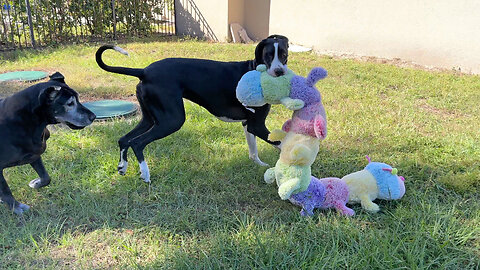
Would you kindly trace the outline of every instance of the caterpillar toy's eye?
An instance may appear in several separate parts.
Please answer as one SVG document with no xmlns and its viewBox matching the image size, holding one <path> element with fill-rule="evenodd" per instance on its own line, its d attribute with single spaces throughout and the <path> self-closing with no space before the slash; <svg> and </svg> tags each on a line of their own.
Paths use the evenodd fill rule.
<svg viewBox="0 0 480 270">
<path fill-rule="evenodd" d="M 396 168 L 391 169 L 389 168 L 382 168 L 382 170 L 391 172 L 393 176 L 394 175 L 397 175 L 398 171 Z"/>
</svg>

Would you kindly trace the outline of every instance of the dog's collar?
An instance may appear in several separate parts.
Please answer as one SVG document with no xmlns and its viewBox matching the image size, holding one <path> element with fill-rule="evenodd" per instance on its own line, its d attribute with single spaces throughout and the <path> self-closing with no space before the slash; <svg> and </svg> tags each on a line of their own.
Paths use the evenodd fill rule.
<svg viewBox="0 0 480 270">
<path fill-rule="evenodd" d="M 255 70 L 257 65 L 256 60 L 253 60 L 249 61 L 249 67 L 248 65 L 249 70 Z"/>
</svg>

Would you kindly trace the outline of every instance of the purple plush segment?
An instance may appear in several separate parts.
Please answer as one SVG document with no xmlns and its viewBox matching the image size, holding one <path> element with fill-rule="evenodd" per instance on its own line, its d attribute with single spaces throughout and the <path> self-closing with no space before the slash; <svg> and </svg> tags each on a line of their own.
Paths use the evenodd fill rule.
<svg viewBox="0 0 480 270">
<path fill-rule="evenodd" d="M 323 209 L 330 208 L 334 208 L 342 214 L 344 215 L 353 216 L 355 212 L 346 206 L 349 196 L 349 192 L 347 184 L 342 180 L 338 178 L 325 178 L 319 179 L 313 176 L 312 175 L 310 185 L 306 191 L 292 195 L 289 200 L 295 205 L 302 207 L 301 215 L 303 216 L 307 215 L 312 216 L 314 208 L 319 208 Z"/>
<path fill-rule="evenodd" d="M 321 97 L 319 91 L 313 87 L 312 86 L 308 86 L 306 82 L 307 81 L 305 78 L 296 75 L 292 78 L 291 83 L 290 98 L 295 99 L 299 99 L 303 101 L 304 101 L 306 107 L 310 104 L 317 103 L 321 101 Z"/>
<path fill-rule="evenodd" d="M 292 204 L 302 207 L 301 215 L 303 216 L 307 215 L 312 216 L 314 208 L 319 208 L 322 206 L 325 199 L 325 188 L 323 184 L 316 178 L 312 176 L 311 181 L 307 190 L 306 191 L 291 195 L 290 199 L 289 199 Z"/>
<path fill-rule="evenodd" d="M 315 85 L 315 83 L 319 80 L 324 78 L 327 77 L 327 71 L 323 68 L 319 67 L 315 67 L 317 68 L 312 69 L 308 76 L 307 80 L 307 84 L 311 86 Z"/>
<path fill-rule="evenodd" d="M 314 84 L 320 79 L 326 77 L 327 73 L 325 69 L 319 67 L 313 69 L 310 73 L 307 79 L 300 76 L 294 76 L 291 81 L 290 98 L 303 100 L 305 104 L 303 108 L 295 111 L 292 116 L 292 119 L 285 123 L 283 129 L 287 131 L 291 130 L 292 132 L 322 139 L 324 139 L 327 134 L 327 129 L 326 114 L 321 99 L 320 92 L 316 89 Z"/>
</svg>

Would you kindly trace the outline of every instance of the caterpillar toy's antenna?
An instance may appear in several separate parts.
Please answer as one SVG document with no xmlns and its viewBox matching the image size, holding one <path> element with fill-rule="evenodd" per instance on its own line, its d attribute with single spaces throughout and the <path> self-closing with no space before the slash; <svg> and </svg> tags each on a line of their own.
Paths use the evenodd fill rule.
<svg viewBox="0 0 480 270">
<path fill-rule="evenodd" d="M 364 157 L 368 160 L 369 164 L 371 161 L 370 157 L 367 155 Z"/>
</svg>

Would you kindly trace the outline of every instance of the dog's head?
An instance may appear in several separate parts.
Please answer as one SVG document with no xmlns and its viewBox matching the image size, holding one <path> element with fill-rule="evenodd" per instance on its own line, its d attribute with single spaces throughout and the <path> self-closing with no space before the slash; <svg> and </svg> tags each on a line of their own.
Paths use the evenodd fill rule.
<svg viewBox="0 0 480 270">
<path fill-rule="evenodd" d="M 285 36 L 277 35 L 271 35 L 265 39 L 260 42 L 257 46 L 255 52 L 255 60 L 257 65 L 262 64 L 266 64 L 268 74 L 274 77 L 282 76 L 287 73 L 288 49 L 288 40 Z"/>
<path fill-rule="evenodd" d="M 63 123 L 73 129 L 81 129 L 91 124 L 96 117 L 95 114 L 80 103 L 77 92 L 72 89 L 65 83 L 63 75 L 57 72 L 50 77 L 50 81 L 45 84 L 45 88 L 40 91 L 38 98 L 38 105 L 36 109 L 40 109 L 49 124 Z"/>
</svg>

